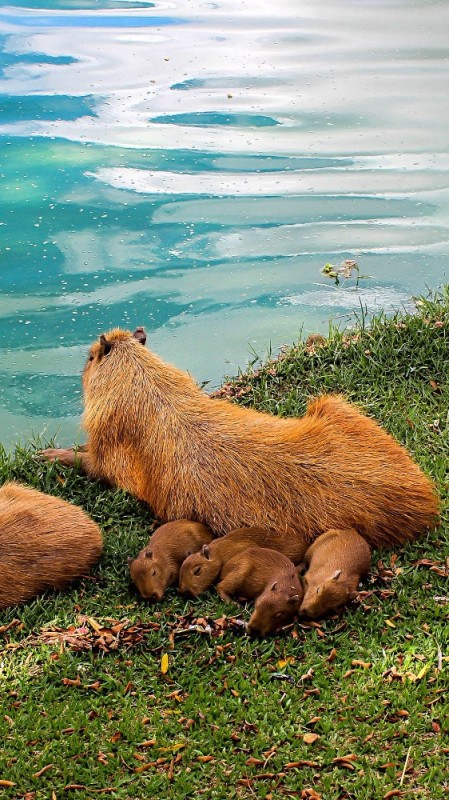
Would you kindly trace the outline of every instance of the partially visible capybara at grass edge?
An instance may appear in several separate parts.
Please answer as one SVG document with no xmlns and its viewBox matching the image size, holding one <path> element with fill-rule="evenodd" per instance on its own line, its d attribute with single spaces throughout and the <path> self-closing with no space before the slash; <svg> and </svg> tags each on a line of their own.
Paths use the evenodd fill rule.
<svg viewBox="0 0 449 800">
<path fill-rule="evenodd" d="M 81 508 L 65 501 L 10 481 L 0 488 L 0 608 L 25 602 L 48 589 L 61 589 L 75 579 L 88 572 L 98 560 L 102 551 L 102 537 L 99 528 Z"/>
<path fill-rule="evenodd" d="M 242 597 L 246 599 L 256 599 L 254 611 L 248 623 L 248 631 L 253 634 L 264 636 L 291 622 L 299 608 L 303 597 L 303 589 L 294 564 L 290 559 L 278 551 L 269 548 L 249 547 L 224 563 L 217 586 L 217 591 L 223 601 L 230 601 L 234 597 Z"/>
<path fill-rule="evenodd" d="M 214 583 L 226 562 L 252 545 L 256 545 L 281 552 L 295 563 L 299 563 L 303 559 L 307 545 L 304 544 L 300 537 L 290 537 L 255 527 L 244 527 L 232 531 L 223 537 L 216 539 L 210 544 L 203 547 L 200 551 L 189 556 L 182 564 L 179 575 L 179 588 L 182 593 L 198 596 Z"/>
<path fill-rule="evenodd" d="M 129 558 L 130 575 L 140 594 L 145 600 L 161 600 L 167 588 L 177 582 L 180 568 L 183 562 L 191 553 L 195 553 L 203 546 L 212 541 L 213 537 L 209 528 L 201 523 L 194 522 L 190 520 L 179 520 L 161 525 L 152 535 L 148 543 L 138 554 L 135 559 Z"/>
<path fill-rule="evenodd" d="M 371 550 L 366 541 L 353 529 L 343 530 L 332 529 L 318 537 L 307 551 L 304 558 L 304 564 L 308 569 L 304 576 L 304 598 L 299 612 L 310 618 L 316 619 L 338 610 L 356 596 L 359 582 L 369 571 L 371 563 Z"/>
<path fill-rule="evenodd" d="M 92 345 L 83 375 L 85 409 L 83 422 L 89 438 L 84 451 L 48 449 L 43 455 L 72 465 L 77 457 L 91 478 L 101 478 L 127 490 L 148 503 L 163 522 L 187 517 L 205 523 L 219 536 L 241 526 L 256 526 L 296 537 L 307 544 L 329 528 L 354 528 L 374 547 L 392 547 L 419 536 L 438 520 L 438 502 L 433 486 L 404 448 L 375 422 L 339 396 L 329 395 L 312 400 L 302 418 L 280 418 L 207 396 L 187 373 L 165 363 L 145 347 L 146 335 L 141 327 L 133 333 L 115 328 Z"/>
</svg>

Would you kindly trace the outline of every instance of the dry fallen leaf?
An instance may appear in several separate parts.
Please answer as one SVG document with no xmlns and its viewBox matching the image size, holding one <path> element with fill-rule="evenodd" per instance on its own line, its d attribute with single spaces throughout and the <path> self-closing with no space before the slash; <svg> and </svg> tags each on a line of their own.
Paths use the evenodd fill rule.
<svg viewBox="0 0 449 800">
<path fill-rule="evenodd" d="M 166 674 L 168 672 L 169 664 L 169 657 L 167 653 L 163 653 L 161 660 L 161 665 L 160 669 L 162 674 Z"/>
<path fill-rule="evenodd" d="M 364 669 L 368 669 L 372 666 L 372 662 L 365 662 L 361 660 L 355 659 L 353 659 L 351 663 L 353 667 L 354 666 L 360 666 L 364 668 Z"/>
<path fill-rule="evenodd" d="M 306 733 L 303 737 L 303 741 L 307 744 L 313 744 L 316 740 L 320 738 L 319 734 L 313 733 Z"/>
<path fill-rule="evenodd" d="M 40 777 L 53 767 L 53 765 L 52 763 L 45 766 L 40 770 L 32 775 L 33 778 L 38 778 Z"/>
</svg>

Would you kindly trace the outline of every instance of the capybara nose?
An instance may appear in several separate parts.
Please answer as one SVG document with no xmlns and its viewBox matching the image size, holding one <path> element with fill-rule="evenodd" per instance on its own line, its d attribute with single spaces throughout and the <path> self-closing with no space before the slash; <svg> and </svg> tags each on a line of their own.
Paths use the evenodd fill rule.
<svg viewBox="0 0 449 800">
<path fill-rule="evenodd" d="M 148 602 L 153 602 L 161 600 L 162 595 L 160 595 L 156 592 L 151 592 L 153 593 L 148 593 L 143 595 L 144 599 L 150 601 Z"/>
</svg>

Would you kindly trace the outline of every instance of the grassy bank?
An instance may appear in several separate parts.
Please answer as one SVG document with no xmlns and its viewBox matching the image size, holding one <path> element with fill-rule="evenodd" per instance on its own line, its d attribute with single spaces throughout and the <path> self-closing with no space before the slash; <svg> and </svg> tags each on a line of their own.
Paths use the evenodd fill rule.
<svg viewBox="0 0 449 800">
<path fill-rule="evenodd" d="M 93 798 L 103 795 L 115 798 L 305 798 L 373 800 L 398 796 L 437 799 L 447 796 L 448 670 L 448 582 L 449 531 L 447 511 L 443 511 L 443 525 L 427 537 L 397 553 L 374 554 L 372 574 L 360 598 L 343 616 L 315 625 L 298 624 L 275 637 L 260 641 L 248 639 L 241 628 L 249 610 L 224 605 L 213 592 L 187 603 L 172 590 L 157 608 L 140 602 L 129 583 L 126 559 L 146 542 L 152 518 L 150 510 L 125 494 L 91 482 L 72 470 L 40 462 L 29 449 L 0 457 L 0 481 L 12 478 L 82 505 L 103 528 L 106 552 L 95 574 L 64 593 L 49 594 L 28 605 L 7 610 L 0 615 L 0 736 L 0 791 L 8 798 Z M 346 335 L 333 331 L 324 346 L 293 348 L 279 359 L 225 385 L 221 392 L 244 404 L 282 415 L 303 414 L 309 396 L 336 390 L 361 406 L 407 446 L 424 470 L 434 478 L 447 510 L 449 436 L 449 296 L 421 302 L 415 316 L 376 319 Z"/>
</svg>

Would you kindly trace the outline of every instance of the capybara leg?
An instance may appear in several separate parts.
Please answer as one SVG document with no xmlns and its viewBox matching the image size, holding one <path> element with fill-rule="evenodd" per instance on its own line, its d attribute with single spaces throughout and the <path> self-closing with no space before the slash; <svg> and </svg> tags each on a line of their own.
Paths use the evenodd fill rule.
<svg viewBox="0 0 449 800">
<path fill-rule="evenodd" d="M 242 575 L 238 569 L 233 571 L 223 577 L 217 585 L 217 591 L 221 599 L 226 602 L 236 602 L 232 595 L 238 594 L 242 581 Z"/>
<path fill-rule="evenodd" d="M 224 602 L 231 603 L 235 603 L 236 601 L 234 598 L 223 589 L 222 584 L 223 582 L 219 583 L 216 588 L 218 593 L 220 597 Z"/>
<path fill-rule="evenodd" d="M 79 448 L 57 449 L 49 448 L 41 451 L 41 455 L 46 459 L 53 462 L 57 460 L 65 466 L 80 466 L 88 475 L 90 471 L 90 460 L 88 451 L 81 449 L 86 446 L 82 446 Z"/>
</svg>

